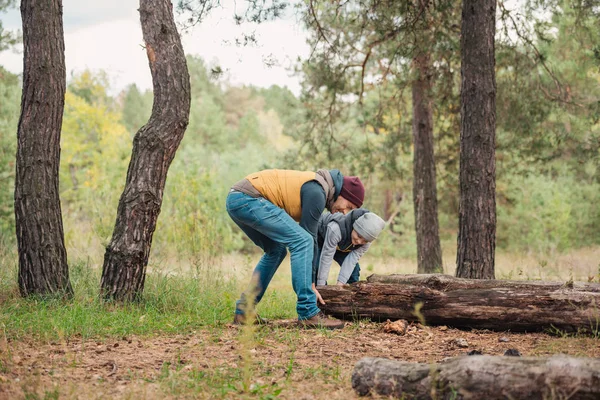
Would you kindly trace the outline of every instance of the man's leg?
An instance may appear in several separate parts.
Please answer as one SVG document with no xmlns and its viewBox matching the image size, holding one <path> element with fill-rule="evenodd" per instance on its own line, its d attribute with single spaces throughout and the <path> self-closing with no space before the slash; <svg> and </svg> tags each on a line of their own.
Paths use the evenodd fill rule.
<svg viewBox="0 0 600 400">
<path fill-rule="evenodd" d="M 257 303 L 261 300 L 274 274 L 285 257 L 287 253 L 285 245 L 274 241 L 253 228 L 246 224 L 252 220 L 252 214 L 248 215 L 249 208 L 248 203 L 249 200 L 242 197 L 246 195 L 234 193 L 228 197 L 227 206 L 228 211 L 231 218 L 250 239 L 265 252 L 256 266 L 249 286 L 236 303 L 235 314 L 245 314 L 249 307 L 254 308 Z M 249 296 L 252 303 L 248 304 Z M 250 199 L 253 197 L 246 196 Z"/>
<path fill-rule="evenodd" d="M 252 198 L 248 196 L 245 206 L 239 206 L 242 211 L 238 212 L 228 204 L 228 210 L 235 222 L 247 232 L 246 228 L 253 230 L 274 242 L 289 248 L 291 255 L 292 284 L 297 296 L 297 310 L 299 319 L 308 319 L 320 312 L 316 303 L 316 297 L 312 289 L 312 273 L 313 239 L 311 235 L 302 228 L 282 209 L 274 205 L 264 198 Z M 265 277 L 268 284 L 278 266 L 269 265 L 264 268 L 261 277 Z M 263 236 L 249 237 L 254 241 Z M 269 258 L 265 261 L 273 260 L 275 258 Z M 263 293 L 266 287 L 262 287 Z"/>
<path fill-rule="evenodd" d="M 316 296 L 312 289 L 312 256 L 314 249 L 314 241 L 311 235 L 297 224 L 295 224 L 298 229 L 296 238 L 289 244 L 291 259 L 292 284 L 297 296 L 297 307 L 298 319 L 302 320 L 310 318 L 319 313 L 320 309 L 317 306 Z"/>
<path fill-rule="evenodd" d="M 287 250 L 285 245 L 274 242 L 262 234 L 264 238 L 261 242 L 271 242 L 271 245 L 266 245 L 260 246 L 265 252 L 256 266 L 253 272 L 250 285 L 240 298 L 236 303 L 235 314 L 244 314 L 248 307 L 248 296 L 252 299 L 250 306 L 253 309 L 261 300 L 266 290 L 276 271 L 287 254 Z M 255 243 L 258 242 L 251 238 L 261 235 L 258 231 L 254 231 L 252 236 L 246 233 Z M 242 229 L 246 232 L 250 229 Z"/>
</svg>

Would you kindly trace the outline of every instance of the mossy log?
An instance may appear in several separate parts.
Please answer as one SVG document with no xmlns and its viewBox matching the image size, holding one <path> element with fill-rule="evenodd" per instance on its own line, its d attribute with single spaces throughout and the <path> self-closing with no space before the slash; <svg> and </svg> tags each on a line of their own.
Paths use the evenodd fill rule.
<svg viewBox="0 0 600 400">
<path fill-rule="evenodd" d="M 437 274 L 417 275 L 372 275 L 364 282 L 341 286 L 319 286 L 318 290 L 326 302 L 321 308 L 326 314 L 345 319 L 366 318 L 378 321 L 402 319 L 410 321 L 424 321 L 429 325 L 445 325 L 460 328 L 488 329 L 498 331 L 541 331 L 554 329 L 567 332 L 582 331 L 598 332 L 600 328 L 600 283 L 486 280 L 472 280 Z"/>
<path fill-rule="evenodd" d="M 361 396 L 372 394 L 407 399 L 534 399 L 600 399 L 600 359 L 576 358 L 562 355 L 546 358 L 524 357 L 509 357 L 481 355 L 457 357 L 438 364 L 413 363 L 377 358 L 363 358 L 355 366 L 352 376 L 352 387 Z"/>
</svg>

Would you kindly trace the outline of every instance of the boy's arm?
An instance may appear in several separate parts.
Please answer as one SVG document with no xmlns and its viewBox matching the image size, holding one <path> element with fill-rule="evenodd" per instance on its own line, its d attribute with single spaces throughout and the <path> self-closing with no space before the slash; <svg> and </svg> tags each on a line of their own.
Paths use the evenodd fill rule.
<svg viewBox="0 0 600 400">
<path fill-rule="evenodd" d="M 371 243 L 366 243 L 368 244 L 363 245 L 349 253 L 343 261 L 337 281 L 342 284 L 346 284 L 359 260 L 370 247 Z"/>
<path fill-rule="evenodd" d="M 327 225 L 327 229 L 319 263 L 317 281 L 317 285 L 325 285 L 326 283 L 336 250 L 337 246 L 341 239 L 341 232 L 337 223 L 331 222 Z"/>
</svg>

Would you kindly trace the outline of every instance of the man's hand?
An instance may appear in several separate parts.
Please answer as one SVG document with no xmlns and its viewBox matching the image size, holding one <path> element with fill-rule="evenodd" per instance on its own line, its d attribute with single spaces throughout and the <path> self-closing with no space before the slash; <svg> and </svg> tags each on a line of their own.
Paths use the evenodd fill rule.
<svg viewBox="0 0 600 400">
<path fill-rule="evenodd" d="M 317 299 L 317 303 L 320 304 L 324 305 L 326 304 L 322 297 L 316 288 L 316 286 L 314 282 L 312 285 L 312 289 L 315 293 Z"/>
</svg>

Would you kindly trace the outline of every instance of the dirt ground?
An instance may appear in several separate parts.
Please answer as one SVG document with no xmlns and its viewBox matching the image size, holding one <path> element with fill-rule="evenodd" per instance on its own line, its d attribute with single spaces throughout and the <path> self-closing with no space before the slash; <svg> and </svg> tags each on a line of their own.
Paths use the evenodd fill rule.
<svg viewBox="0 0 600 400">
<path fill-rule="evenodd" d="M 462 331 L 445 327 L 425 327 L 411 324 L 404 336 L 383 332 L 381 323 L 352 323 L 339 331 L 304 330 L 293 327 L 290 321 L 279 321 L 263 327 L 241 328 L 230 326 L 200 330 L 188 335 L 148 337 L 124 337 L 96 341 L 73 338 L 58 342 L 42 343 L 34 341 L 0 342 L 0 399 L 37 398 L 41 399 L 72 398 L 86 399 L 225 398 L 351 399 L 359 397 L 352 390 L 350 380 L 354 364 L 363 357 L 383 357 L 405 361 L 431 363 L 477 350 L 485 354 L 502 355 L 509 349 L 516 349 L 524 356 L 545 356 L 561 353 L 577 356 L 600 357 L 600 340 L 587 337 L 558 337 L 540 333 L 530 334 L 502 333 L 487 331 Z"/>
</svg>

